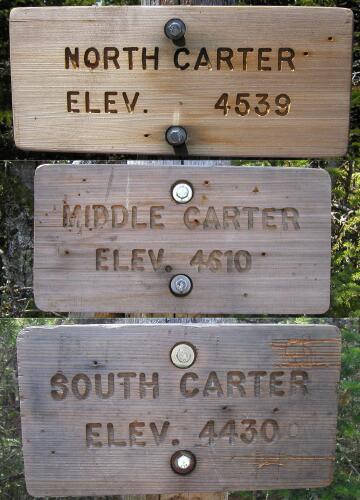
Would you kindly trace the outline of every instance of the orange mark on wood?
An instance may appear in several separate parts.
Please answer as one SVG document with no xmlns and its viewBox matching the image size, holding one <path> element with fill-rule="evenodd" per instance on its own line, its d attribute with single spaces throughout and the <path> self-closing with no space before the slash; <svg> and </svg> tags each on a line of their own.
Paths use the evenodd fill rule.
<svg viewBox="0 0 360 500">
<path fill-rule="evenodd" d="M 258 464 L 257 468 L 259 469 L 270 466 L 274 465 L 279 466 L 284 466 L 284 464 L 282 463 L 280 463 L 280 459 L 271 459 L 266 462 L 259 464 Z"/>
<path fill-rule="evenodd" d="M 335 367 L 339 366 L 339 354 L 338 349 L 341 342 L 337 339 L 306 339 L 297 338 L 288 340 L 282 339 L 276 340 L 271 343 L 272 350 L 276 350 L 282 362 L 274 365 L 278 367 L 299 368 L 322 368 Z M 334 348 L 330 353 L 327 347 Z"/>
</svg>

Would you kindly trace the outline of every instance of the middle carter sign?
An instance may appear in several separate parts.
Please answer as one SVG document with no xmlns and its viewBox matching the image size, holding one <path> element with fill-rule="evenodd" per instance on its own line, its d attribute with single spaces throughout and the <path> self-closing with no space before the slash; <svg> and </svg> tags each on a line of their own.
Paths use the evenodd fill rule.
<svg viewBox="0 0 360 500">
<path fill-rule="evenodd" d="M 109 165 L 44 165 L 37 170 L 35 184 L 35 246 L 34 287 L 36 304 L 43 310 L 80 312 L 229 313 L 279 314 L 324 313 L 329 305 L 330 251 L 330 178 L 323 170 L 244 167 L 185 167 L 180 171 L 173 167 Z"/>
</svg>

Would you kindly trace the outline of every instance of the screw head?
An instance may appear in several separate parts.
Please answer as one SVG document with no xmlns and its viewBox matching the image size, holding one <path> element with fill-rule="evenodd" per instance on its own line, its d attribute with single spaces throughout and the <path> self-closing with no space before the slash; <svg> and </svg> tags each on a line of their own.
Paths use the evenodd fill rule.
<svg viewBox="0 0 360 500">
<path fill-rule="evenodd" d="M 188 368 L 193 365 L 194 361 L 195 361 L 196 355 L 194 347 L 190 344 L 186 343 L 179 343 L 174 346 L 171 351 L 171 360 L 174 365 L 179 368 Z"/>
<path fill-rule="evenodd" d="M 174 18 L 166 22 L 166 23 L 164 27 L 165 34 L 169 39 L 177 41 L 184 37 L 184 36 L 186 32 L 186 26 L 184 22 L 180 19 Z"/>
<path fill-rule="evenodd" d="M 193 195 L 193 191 L 192 187 L 189 183 L 182 181 L 178 181 L 173 185 L 172 190 L 172 196 L 174 200 L 178 203 L 186 203 L 190 201 L 192 199 Z"/>
<path fill-rule="evenodd" d="M 171 466 L 174 472 L 179 474 L 184 475 L 188 474 L 193 471 L 196 465 L 196 459 L 195 455 L 191 452 L 187 450 L 179 450 L 172 455 L 171 460 Z"/>
<path fill-rule="evenodd" d="M 192 281 L 187 275 L 181 274 L 179 274 L 172 277 L 170 283 L 170 289 L 173 294 L 177 296 L 184 296 L 188 295 L 191 291 L 193 286 Z"/>
<path fill-rule="evenodd" d="M 165 136 L 167 142 L 172 146 L 179 146 L 184 145 L 187 139 L 187 133 L 184 127 L 178 126 L 172 126 L 167 129 Z"/>
</svg>

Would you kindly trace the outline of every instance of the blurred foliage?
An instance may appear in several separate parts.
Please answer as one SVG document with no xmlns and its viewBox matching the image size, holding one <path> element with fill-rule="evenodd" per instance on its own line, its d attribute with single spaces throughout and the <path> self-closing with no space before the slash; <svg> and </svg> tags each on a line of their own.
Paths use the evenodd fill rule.
<svg viewBox="0 0 360 500">
<path fill-rule="evenodd" d="M 339 410 L 334 480 L 329 487 L 319 489 L 232 493 L 230 498 L 245 500 L 358 500 L 360 496 L 360 344 L 359 319 L 346 319 L 336 320 L 300 318 L 291 320 L 271 320 L 275 322 L 298 323 L 334 323 L 341 329 L 342 339 L 342 368 L 339 389 Z M 28 326 L 53 325 L 71 321 L 56 319 L 1 319 L 0 324 L 0 482 L 0 499 L 5 500 L 23 500 L 31 498 L 26 492 L 23 470 L 20 424 L 19 399 L 17 383 L 16 338 L 21 329 Z M 113 322 L 117 320 L 107 320 L 104 322 Z M 108 499 L 122 497 L 103 497 Z"/>
</svg>

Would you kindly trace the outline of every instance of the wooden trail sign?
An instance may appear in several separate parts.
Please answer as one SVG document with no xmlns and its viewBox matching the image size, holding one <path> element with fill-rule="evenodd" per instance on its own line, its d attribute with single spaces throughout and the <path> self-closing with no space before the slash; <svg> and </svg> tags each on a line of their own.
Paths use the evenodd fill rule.
<svg viewBox="0 0 360 500">
<path fill-rule="evenodd" d="M 155 325 L 89 325 L 27 328 L 18 338 L 19 381 L 26 484 L 30 494 L 37 497 L 204 491 L 220 491 L 318 487 L 327 485 L 332 481 L 337 413 L 337 387 L 340 365 L 340 337 L 337 328 L 327 325 L 188 325 L 159 324 Z M 190 474 L 180 476 L 169 466 L 173 454 L 184 450 L 195 455 L 196 465 Z M 195 361 L 190 368 L 178 368 L 171 361 L 172 348 L 184 342 L 195 354 Z"/>
<path fill-rule="evenodd" d="M 207 313 L 324 313 L 329 307 L 330 253 L 330 179 L 326 171 L 313 169 L 246 167 L 184 167 L 180 170 L 175 167 L 108 165 L 46 165 L 37 169 L 35 179 L 34 293 L 37 307 L 49 311 L 100 312 Z M 184 274 L 192 283 L 192 291 L 185 296 L 175 296 L 170 289 L 172 278 Z M 190 186 L 193 196 L 187 203 L 177 203 L 171 194 L 177 184 Z"/>
<path fill-rule="evenodd" d="M 55 7 L 14 9 L 11 13 L 11 64 L 15 141 L 18 148 L 50 151 L 171 155 L 175 150 L 164 140 L 167 127 L 178 125 L 185 127 L 188 135 L 187 155 L 266 157 L 319 157 L 344 155 L 347 149 L 351 78 L 352 10 L 335 8 L 267 7 L 136 7 Z M 164 26 L 171 18 L 180 18 L 186 25 L 185 38 L 175 44 L 165 36 Z"/>
</svg>

